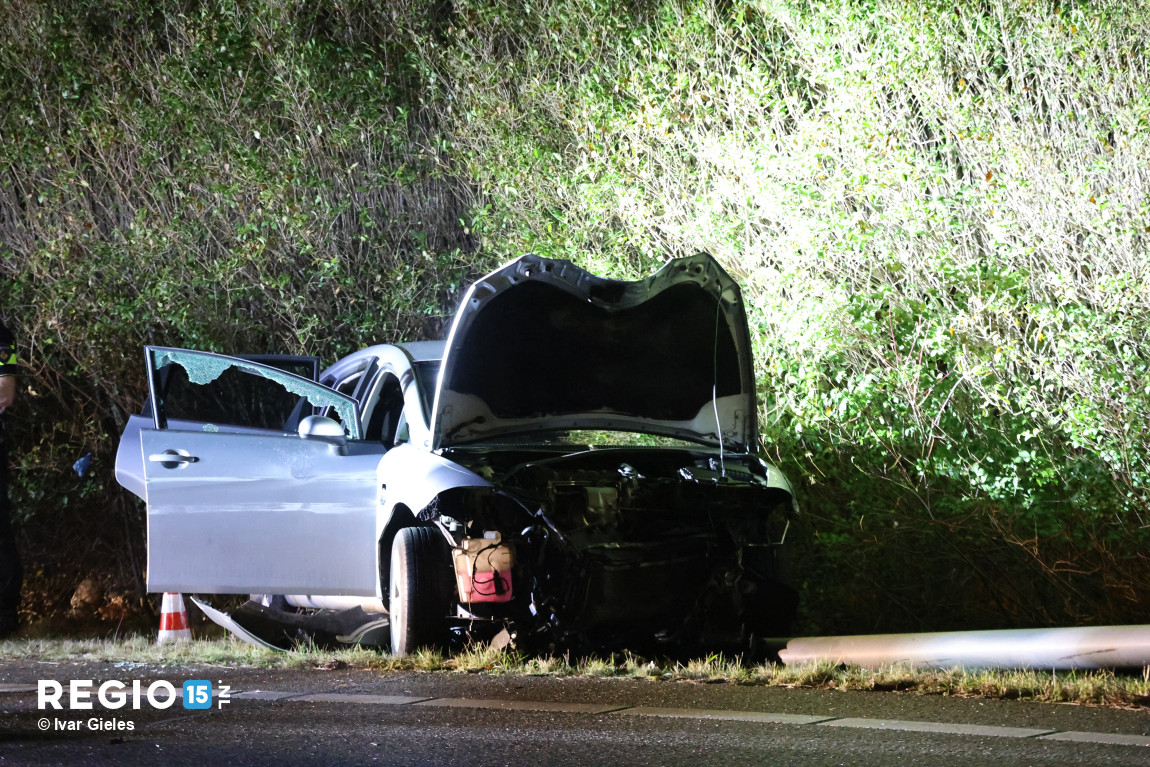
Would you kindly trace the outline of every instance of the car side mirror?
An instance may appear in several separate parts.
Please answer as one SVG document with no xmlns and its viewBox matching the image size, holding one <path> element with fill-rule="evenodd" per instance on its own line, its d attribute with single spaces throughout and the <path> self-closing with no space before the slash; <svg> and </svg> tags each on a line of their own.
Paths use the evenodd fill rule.
<svg viewBox="0 0 1150 767">
<path fill-rule="evenodd" d="M 301 420 L 298 429 L 299 437 L 306 439 L 320 439 L 341 446 L 345 445 L 347 440 L 344 428 L 340 423 L 330 418 L 318 415 L 310 415 Z"/>
</svg>

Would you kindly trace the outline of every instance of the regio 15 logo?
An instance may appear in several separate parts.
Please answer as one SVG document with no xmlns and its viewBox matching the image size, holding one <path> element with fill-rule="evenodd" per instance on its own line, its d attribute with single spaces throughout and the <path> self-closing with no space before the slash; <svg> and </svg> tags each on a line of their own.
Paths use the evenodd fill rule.
<svg viewBox="0 0 1150 767">
<path fill-rule="evenodd" d="M 221 684 L 216 690 L 210 680 L 186 680 L 178 692 L 173 683 L 163 680 L 153 681 L 145 688 L 140 680 L 133 680 L 129 683 L 117 680 L 107 680 L 94 689 L 94 680 L 70 680 L 67 685 L 67 696 L 63 684 L 56 680 L 38 680 L 37 701 L 38 709 L 45 709 L 68 710 L 92 710 L 95 702 L 108 709 L 120 709 L 128 705 L 135 710 L 140 710 L 144 701 L 153 709 L 166 709 L 172 706 L 177 699 L 182 699 L 184 709 L 211 709 L 214 699 L 220 708 L 230 701 L 230 686 Z"/>
</svg>

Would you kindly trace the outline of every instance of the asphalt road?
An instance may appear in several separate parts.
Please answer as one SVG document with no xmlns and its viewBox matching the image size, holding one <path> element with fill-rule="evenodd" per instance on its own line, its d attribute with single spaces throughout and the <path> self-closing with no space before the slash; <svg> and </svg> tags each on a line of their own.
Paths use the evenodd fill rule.
<svg viewBox="0 0 1150 767">
<path fill-rule="evenodd" d="M 869 765 L 929 764 L 934 765 L 1150 765 L 1150 710 L 1126 711 L 1015 701 L 985 701 L 894 693 L 872 693 L 613 679 L 564 679 L 441 673 L 385 673 L 347 669 L 290 671 L 70 663 L 0 664 L 0 765 L 310 765 L 314 764 L 449 765 Z M 162 710 L 152 707 L 144 693 L 158 679 L 182 691 L 184 680 L 209 680 L 216 695 L 208 709 L 186 709 L 181 698 Z M 129 693 L 127 708 L 106 709 L 96 699 L 96 686 L 108 680 L 122 681 Z M 70 681 L 92 679 L 92 710 L 68 710 Z M 43 680 L 61 682 L 61 710 L 38 709 L 37 684 Z M 131 681 L 141 680 L 141 708 L 131 709 Z M 156 687 L 156 700 L 167 700 L 166 688 Z"/>
</svg>

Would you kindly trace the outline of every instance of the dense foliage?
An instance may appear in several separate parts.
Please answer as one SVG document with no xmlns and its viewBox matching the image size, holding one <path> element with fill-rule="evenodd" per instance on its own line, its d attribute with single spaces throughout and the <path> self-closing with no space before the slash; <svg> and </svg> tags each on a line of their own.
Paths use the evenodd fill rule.
<svg viewBox="0 0 1150 767">
<path fill-rule="evenodd" d="M 24 338 L 34 394 L 20 416 L 21 502 L 29 538 L 60 530 L 61 506 L 94 505 L 74 529 L 126 527 L 109 546 L 121 562 L 140 513 L 111 487 L 110 466 L 118 423 L 142 398 L 138 349 L 145 340 L 229 351 L 316 351 L 328 360 L 366 342 L 436 335 L 466 279 L 524 250 L 569 258 L 590 269 L 626 278 L 653 271 L 666 257 L 710 250 L 744 286 L 757 346 L 764 452 L 802 483 L 805 516 L 796 563 L 810 632 L 1150 620 L 1150 457 L 1150 371 L 1147 243 L 1150 239 L 1150 5 L 1009 0 L 920 4 L 896 0 L 581 2 L 351 0 L 151 3 L 146 0 L 18 1 L 0 13 L 0 259 L 0 302 Z M 99 459 L 92 479 L 68 475 L 72 459 L 90 449 Z"/>
</svg>

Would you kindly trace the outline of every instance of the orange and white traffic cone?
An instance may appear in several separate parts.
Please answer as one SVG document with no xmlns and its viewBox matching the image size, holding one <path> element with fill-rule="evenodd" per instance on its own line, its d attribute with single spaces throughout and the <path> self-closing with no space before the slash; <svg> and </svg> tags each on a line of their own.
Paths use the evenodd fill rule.
<svg viewBox="0 0 1150 767">
<path fill-rule="evenodd" d="M 181 594 L 177 593 L 164 593 L 162 601 L 159 632 L 157 644 L 185 641 L 192 640 L 187 612 Z"/>
</svg>

